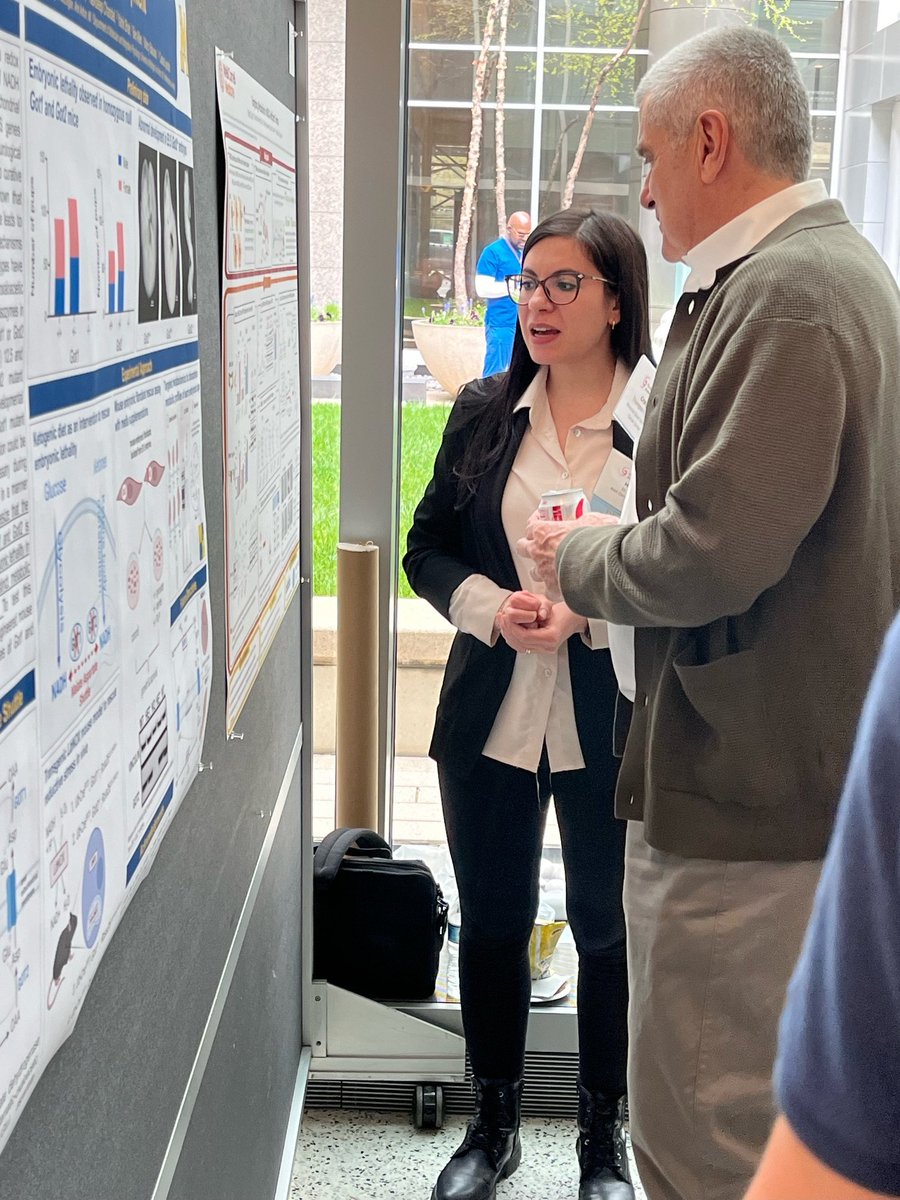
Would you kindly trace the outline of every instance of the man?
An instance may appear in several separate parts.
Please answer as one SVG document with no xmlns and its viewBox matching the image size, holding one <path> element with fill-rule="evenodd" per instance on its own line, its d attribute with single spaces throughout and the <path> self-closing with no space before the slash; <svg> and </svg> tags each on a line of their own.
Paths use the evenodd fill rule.
<svg viewBox="0 0 900 1200">
<path fill-rule="evenodd" d="M 889 637 L 868 698 L 836 827 L 829 849 L 804 950 L 793 979 L 782 1020 L 777 1073 L 782 1112 L 747 1200 L 875 1200 L 882 1195 L 900 1196 L 900 1023 L 897 1018 L 900 993 L 900 618 Z"/>
<path fill-rule="evenodd" d="M 506 370 L 509 364 L 518 316 L 517 307 L 509 297 L 505 280 L 507 275 L 520 273 L 523 247 L 531 231 L 531 216 L 526 212 L 520 211 L 512 214 L 507 223 L 505 235 L 490 243 L 482 252 L 477 262 L 475 289 L 478 296 L 488 301 L 485 320 L 486 350 L 483 372 L 486 376 Z"/>
<path fill-rule="evenodd" d="M 635 523 L 606 528 L 531 522 L 525 549 L 575 611 L 635 630 L 609 629 L 621 682 L 633 677 L 634 711 L 619 778 L 617 812 L 629 820 L 625 891 L 631 991 L 629 1097 L 637 1164 L 649 1200 L 739 1200 L 754 1172 L 771 1122 L 771 1074 L 778 1016 L 808 918 L 863 697 L 880 642 L 900 598 L 900 296 L 883 262 L 817 181 L 807 181 L 812 139 L 807 97 L 788 51 L 769 35 L 743 26 L 703 33 L 655 63 L 638 89 L 640 152 L 648 168 L 640 201 L 659 218 L 665 258 L 690 266 L 648 404 L 632 482 Z M 624 644 L 634 657 L 622 666 Z"/>
</svg>

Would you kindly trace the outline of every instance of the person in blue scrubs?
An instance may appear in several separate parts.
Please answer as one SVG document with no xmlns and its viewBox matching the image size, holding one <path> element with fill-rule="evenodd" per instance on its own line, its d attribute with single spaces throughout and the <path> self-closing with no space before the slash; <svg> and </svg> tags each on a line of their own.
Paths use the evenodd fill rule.
<svg viewBox="0 0 900 1200">
<path fill-rule="evenodd" d="M 509 364 L 518 317 L 517 307 L 508 296 L 505 276 L 520 273 L 523 247 L 532 227 L 530 214 L 520 211 L 512 214 L 507 223 L 505 235 L 486 246 L 479 257 L 476 269 L 476 294 L 488 302 L 485 320 L 486 350 L 483 372 L 484 377 L 506 370 Z"/>
</svg>

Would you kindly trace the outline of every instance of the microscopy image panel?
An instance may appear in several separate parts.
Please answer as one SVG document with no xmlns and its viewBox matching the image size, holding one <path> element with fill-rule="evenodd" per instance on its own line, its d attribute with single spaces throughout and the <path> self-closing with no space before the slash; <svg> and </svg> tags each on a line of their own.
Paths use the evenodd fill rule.
<svg viewBox="0 0 900 1200">
<path fill-rule="evenodd" d="M 177 197 L 178 185 L 177 166 L 174 160 L 161 154 L 159 158 L 160 215 L 162 260 L 161 315 L 165 319 L 180 315 L 179 237 L 177 208 Z"/>
<path fill-rule="evenodd" d="M 196 245 L 195 234 L 194 185 L 193 168 L 179 163 L 179 182 L 178 186 L 179 208 L 179 222 L 181 249 L 181 312 L 186 316 L 195 314 L 197 309 Z"/>
<path fill-rule="evenodd" d="M 138 321 L 144 323 L 157 320 L 160 312 L 159 223 L 158 175 L 159 171 L 159 160 L 157 152 L 144 144 L 140 144 L 138 160 L 138 221 L 140 248 L 140 277 L 138 307 Z"/>
</svg>

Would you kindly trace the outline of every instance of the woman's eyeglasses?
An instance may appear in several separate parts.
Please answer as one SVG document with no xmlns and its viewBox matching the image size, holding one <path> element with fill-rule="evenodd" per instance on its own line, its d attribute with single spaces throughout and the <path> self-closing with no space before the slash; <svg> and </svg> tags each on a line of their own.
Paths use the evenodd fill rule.
<svg viewBox="0 0 900 1200">
<path fill-rule="evenodd" d="M 612 282 L 600 276 L 592 276 L 579 272 L 563 270 L 552 273 L 541 281 L 532 275 L 518 274 L 507 275 L 505 279 L 509 297 L 517 305 L 527 304 L 535 293 L 538 287 L 542 288 L 548 300 L 555 305 L 563 305 L 571 303 L 577 298 L 583 280 L 591 280 L 609 284 Z"/>
</svg>

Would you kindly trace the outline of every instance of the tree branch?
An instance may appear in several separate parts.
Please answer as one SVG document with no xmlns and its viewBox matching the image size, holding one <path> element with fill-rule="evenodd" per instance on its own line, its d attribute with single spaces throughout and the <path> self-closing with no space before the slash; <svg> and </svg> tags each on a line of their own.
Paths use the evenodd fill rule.
<svg viewBox="0 0 900 1200">
<path fill-rule="evenodd" d="M 571 207 L 577 178 L 581 168 L 595 114 L 596 107 L 605 81 L 618 64 L 627 56 L 634 44 L 650 0 L 642 0 L 626 45 L 603 66 L 596 80 L 572 165 L 568 173 L 562 203 L 563 208 Z"/>
</svg>

